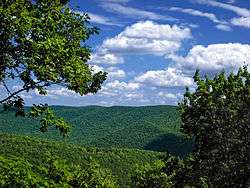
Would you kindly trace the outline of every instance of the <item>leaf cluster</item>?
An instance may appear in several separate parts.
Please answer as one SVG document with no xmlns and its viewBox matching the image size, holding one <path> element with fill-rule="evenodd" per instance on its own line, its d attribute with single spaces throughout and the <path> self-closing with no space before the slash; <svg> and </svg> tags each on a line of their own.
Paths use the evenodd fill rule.
<svg viewBox="0 0 250 188">
<path fill-rule="evenodd" d="M 193 169 L 199 177 L 201 174 L 207 177 L 210 186 L 218 185 L 230 187 L 245 187 L 249 183 L 248 176 L 250 171 L 249 160 L 250 149 L 249 151 L 250 113 L 250 74 L 248 71 L 247 66 L 239 69 L 236 74 L 232 73 L 226 76 L 225 72 L 222 72 L 213 79 L 208 78 L 202 79 L 197 71 L 194 77 L 197 87 L 196 91 L 192 93 L 187 90 L 184 96 L 184 101 L 178 106 L 181 113 L 182 124 L 181 127 L 183 132 L 189 136 L 194 138 L 195 142 L 195 148 L 194 155 L 195 161 Z"/>
<path fill-rule="evenodd" d="M 57 157 L 52 155 L 48 152 L 46 166 L 35 166 L 21 158 L 7 158 L 0 156 L 0 185 L 2 188 L 13 187 L 21 187 L 25 188 L 34 187 L 47 187 L 56 188 L 62 187 L 69 188 L 73 187 L 86 188 L 91 187 L 108 188 L 112 188 L 117 187 L 114 181 L 112 175 L 108 171 L 104 171 L 96 162 L 92 161 L 83 169 L 78 166 L 73 166 L 66 163 L 66 161 L 58 159 Z"/>
<path fill-rule="evenodd" d="M 217 75 L 212 79 L 206 76 L 203 80 L 197 70 L 193 79 L 197 85 L 195 92 L 190 92 L 188 88 L 184 96 L 184 100 L 179 104 L 178 108 L 181 114 L 182 125 L 180 130 L 189 137 L 194 140 L 195 148 L 188 158 L 182 159 L 174 156 L 168 155 L 163 159 L 163 166 L 156 168 L 153 166 L 142 166 L 133 179 L 136 187 L 205 187 L 250 187 L 249 175 L 250 173 L 249 157 L 250 149 L 249 151 L 250 113 L 250 74 L 246 66 L 239 69 L 236 74 L 232 73 L 227 76 L 224 71 Z M 167 182 L 169 185 L 165 186 Z"/>
<path fill-rule="evenodd" d="M 107 74 L 103 72 L 94 73 L 91 66 L 86 63 L 90 58 L 90 47 L 85 43 L 91 35 L 98 33 L 98 28 L 89 26 L 89 16 L 86 14 L 80 15 L 71 10 L 67 4 L 68 0 L 3 0 L 0 4 L 0 63 L 0 84 L 4 86 L 8 94 L 6 98 L 0 99 L 0 104 L 4 104 L 7 108 L 11 108 L 17 111 L 17 115 L 25 115 L 23 108 L 24 102 L 23 98 L 19 95 L 22 92 L 29 92 L 36 89 L 40 95 L 46 95 L 48 87 L 54 85 L 60 85 L 81 95 L 92 93 L 96 93 L 100 88 L 105 79 Z M 11 91 L 6 84 L 11 82 L 14 83 L 20 83 L 20 88 L 16 91 Z M 57 127 L 62 124 L 62 119 L 58 119 L 55 126 Z M 42 131 L 47 130 L 43 121 Z M 58 129 L 63 130 L 62 134 L 65 135 L 65 129 Z"/>
</svg>

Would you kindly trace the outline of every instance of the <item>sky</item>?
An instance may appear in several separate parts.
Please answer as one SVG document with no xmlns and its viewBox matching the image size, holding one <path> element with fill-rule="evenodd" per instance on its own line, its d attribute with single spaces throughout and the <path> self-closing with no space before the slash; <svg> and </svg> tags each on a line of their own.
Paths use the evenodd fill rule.
<svg viewBox="0 0 250 188">
<path fill-rule="evenodd" d="M 238 68 L 244 65 L 250 65 L 250 0 L 222 0 L 218 1 L 210 0 L 138 0 L 71 0 L 70 7 L 79 13 L 89 13 L 91 25 L 100 27 L 100 34 L 92 36 L 87 42 L 93 51 L 89 63 L 95 72 L 102 71 L 108 72 L 108 77 L 100 91 L 96 94 L 81 96 L 61 87 L 54 87 L 50 88 L 47 96 L 39 96 L 37 92 L 21 94 L 25 99 L 26 104 L 30 105 L 34 103 L 47 103 L 54 105 L 84 106 L 89 105 L 116 106 L 175 105 L 182 100 L 185 87 L 195 88 L 192 77 L 196 69 L 200 70 L 202 75 L 212 76 L 224 69 L 228 72 L 236 72 Z"/>
</svg>

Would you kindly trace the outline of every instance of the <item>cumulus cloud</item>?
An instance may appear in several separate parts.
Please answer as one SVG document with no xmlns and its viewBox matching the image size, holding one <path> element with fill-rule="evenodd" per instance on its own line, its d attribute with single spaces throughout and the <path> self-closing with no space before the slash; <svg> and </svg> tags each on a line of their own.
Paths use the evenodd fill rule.
<svg viewBox="0 0 250 188">
<path fill-rule="evenodd" d="M 126 73 L 122 70 L 116 67 L 110 67 L 106 69 L 106 72 L 108 72 L 108 79 L 111 78 L 109 79 L 120 78 L 124 78 L 126 75 Z"/>
<path fill-rule="evenodd" d="M 112 53 L 99 53 L 99 52 L 95 54 L 92 54 L 90 59 L 89 62 L 91 64 L 104 64 L 113 65 L 120 64 L 124 63 L 124 61 L 123 57 L 120 56 Z"/>
<path fill-rule="evenodd" d="M 109 73 L 108 74 L 108 75 L 107 79 L 111 79 L 124 78 L 126 75 L 125 71 L 123 71 L 123 70 L 116 67 L 112 67 L 104 68 L 100 66 L 96 65 L 93 65 L 91 66 L 94 73 L 96 73 L 100 71 L 105 72 Z"/>
<path fill-rule="evenodd" d="M 176 94 L 163 92 L 162 91 L 158 93 L 158 96 L 161 97 L 168 99 L 177 99 L 177 95 Z"/>
<path fill-rule="evenodd" d="M 222 70 L 228 71 L 237 71 L 239 67 L 247 64 L 247 62 L 250 67 L 249 61 L 250 57 L 250 45 L 246 44 L 234 43 L 229 43 L 225 44 L 215 44 L 206 46 L 198 45 L 194 46 L 188 53 L 186 57 L 182 57 L 174 55 L 166 56 L 171 58 L 176 63 L 173 67 L 169 67 L 164 70 L 148 71 L 136 77 L 135 80 L 137 82 L 144 83 L 144 86 L 148 84 L 152 86 L 163 87 L 193 86 L 193 81 L 192 76 L 197 68 L 203 73 L 210 74 L 214 74 Z"/>
<path fill-rule="evenodd" d="M 123 31 L 115 37 L 104 40 L 102 44 L 98 47 L 96 53 L 92 54 L 89 64 L 102 64 L 111 65 L 111 66 L 124 63 L 123 55 L 128 54 L 143 54 L 162 55 L 171 54 L 176 52 L 180 49 L 181 45 L 184 40 L 192 38 L 191 30 L 188 28 L 175 25 L 172 26 L 167 24 L 158 24 L 154 22 L 150 21 L 142 21 L 126 27 L 124 31 Z"/>
<path fill-rule="evenodd" d="M 115 81 L 110 81 L 106 83 L 98 93 L 98 96 L 109 97 L 119 97 L 114 100 L 130 100 L 143 97 L 143 95 L 140 91 L 141 85 L 140 83 L 132 82 L 125 82 L 117 80 L 113 80 Z"/>
<path fill-rule="evenodd" d="M 130 7 L 115 3 L 103 3 L 102 6 L 107 11 L 111 11 L 109 12 L 121 14 L 128 17 L 136 19 L 143 19 L 160 20 L 172 20 L 170 21 L 176 20 L 176 19 L 169 16 L 162 15 L 152 12 Z"/>
<path fill-rule="evenodd" d="M 206 47 L 201 45 L 197 45 L 192 48 L 189 52 L 186 57 L 172 57 L 174 61 L 178 63 L 179 68 L 181 68 L 185 72 L 192 71 L 191 73 L 193 74 L 193 70 L 198 69 L 204 72 L 209 73 L 214 73 L 220 71 L 224 69 L 228 71 L 235 71 L 245 63 L 249 62 L 250 56 L 250 45 L 246 44 L 234 43 L 229 43 L 225 44 L 213 44 Z"/>
<path fill-rule="evenodd" d="M 184 75 L 181 70 L 178 70 L 174 68 L 167 68 L 166 70 L 148 71 L 145 73 L 135 78 L 135 81 L 140 82 L 145 84 L 149 84 L 153 86 L 164 87 L 172 87 L 185 86 L 189 86 L 193 84 L 193 82 L 192 78 L 189 77 Z"/>
<path fill-rule="evenodd" d="M 142 21 L 144 22 L 139 22 L 130 26 L 126 27 L 126 29 L 118 35 L 116 37 L 108 39 L 103 42 L 102 47 L 113 53 L 128 53 L 147 54 L 151 54 L 160 55 L 164 54 L 173 53 L 177 51 L 181 47 L 181 43 L 183 40 L 192 38 L 191 32 L 189 28 L 183 28 L 176 25 L 171 26 L 167 24 L 158 24 L 151 21 Z"/>
<path fill-rule="evenodd" d="M 127 83 L 125 82 L 121 82 L 118 80 L 116 80 L 112 82 L 108 82 L 104 87 L 104 90 L 110 89 L 123 90 L 136 90 L 140 88 L 140 84 L 139 83 L 131 82 Z"/>
</svg>

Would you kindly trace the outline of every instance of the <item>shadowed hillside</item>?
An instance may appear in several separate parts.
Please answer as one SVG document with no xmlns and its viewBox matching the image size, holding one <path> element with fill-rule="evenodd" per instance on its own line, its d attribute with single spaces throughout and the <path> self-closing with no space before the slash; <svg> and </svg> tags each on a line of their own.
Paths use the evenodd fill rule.
<svg viewBox="0 0 250 188">
<path fill-rule="evenodd" d="M 179 131 L 180 123 L 180 118 L 175 106 L 158 106 L 136 107 L 119 107 L 121 106 L 109 107 L 92 106 L 82 107 L 66 107 L 56 106 L 54 108 L 57 114 L 63 117 L 72 124 L 71 131 L 68 138 L 64 139 L 55 130 L 51 130 L 46 134 L 39 132 L 39 122 L 28 118 L 23 118 L 21 117 L 15 118 L 13 112 L 5 112 L 1 110 L 0 115 L 0 132 L 32 136 L 76 144 L 93 147 L 114 148 L 128 148 L 143 149 L 159 151 L 169 151 L 169 152 L 177 155 L 184 156 L 191 151 L 191 144 L 182 138 L 182 136 Z"/>
</svg>

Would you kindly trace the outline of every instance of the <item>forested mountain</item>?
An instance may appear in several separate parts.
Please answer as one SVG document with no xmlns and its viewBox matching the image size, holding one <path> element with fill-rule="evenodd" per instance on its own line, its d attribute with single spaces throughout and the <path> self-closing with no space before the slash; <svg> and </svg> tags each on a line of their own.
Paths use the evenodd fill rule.
<svg viewBox="0 0 250 188">
<path fill-rule="evenodd" d="M 180 125 L 180 118 L 175 106 L 157 106 L 135 107 L 123 107 L 119 106 L 111 107 L 89 106 L 85 107 L 70 107 L 56 106 L 53 107 L 57 114 L 65 118 L 72 125 L 69 137 L 63 139 L 59 133 L 53 129 L 46 133 L 42 133 L 38 130 L 40 126 L 38 121 L 25 117 L 15 117 L 14 113 L 10 112 L 0 111 L 0 132 L 4 133 L 8 133 L 33 136 L 41 138 L 46 138 L 50 140 L 55 140 L 64 142 L 77 144 L 90 147 L 119 148 L 130 148 L 151 150 L 158 151 L 168 151 L 176 155 L 184 156 L 191 151 L 191 143 L 185 140 L 179 131 Z"/>
<path fill-rule="evenodd" d="M 86 148 L 78 146 L 71 144 L 66 144 L 58 142 L 50 141 L 46 141 L 42 139 L 36 139 L 26 136 L 19 136 L 4 134 L 0 134 L 0 158 L 3 157 L 7 159 L 12 159 L 17 160 L 16 157 L 24 160 L 33 165 L 37 168 L 45 167 L 48 165 L 46 161 L 47 157 L 46 153 L 49 152 L 53 155 L 58 157 L 61 160 L 66 160 L 67 164 L 79 165 L 83 170 L 91 161 L 95 161 L 100 164 L 100 167 L 104 169 L 110 169 L 112 172 L 113 178 L 121 187 L 125 187 L 129 186 L 130 182 L 130 176 L 132 175 L 136 165 L 141 165 L 147 163 L 152 164 L 164 154 L 158 152 L 138 150 L 136 149 L 108 149 Z M 0 169 L 1 167 L 1 159 L 0 161 Z"/>
</svg>

